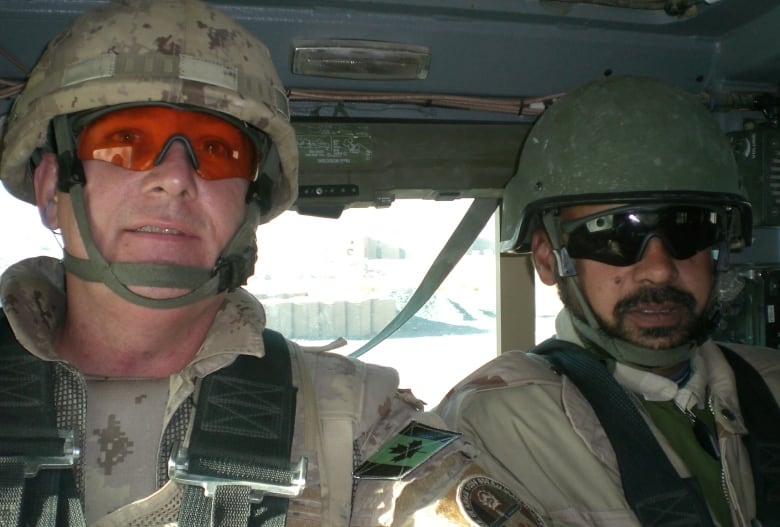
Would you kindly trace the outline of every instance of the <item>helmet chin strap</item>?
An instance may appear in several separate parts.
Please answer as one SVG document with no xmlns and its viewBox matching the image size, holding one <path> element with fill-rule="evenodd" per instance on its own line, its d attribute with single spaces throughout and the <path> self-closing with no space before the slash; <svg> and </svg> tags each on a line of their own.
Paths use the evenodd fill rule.
<svg viewBox="0 0 780 527">
<path fill-rule="evenodd" d="M 246 213 L 242 223 L 221 254 L 212 269 L 170 264 L 116 262 L 110 263 L 105 259 L 96 246 L 90 229 L 83 197 L 83 183 L 74 183 L 70 188 L 70 195 L 77 226 L 87 253 L 87 259 L 78 258 L 65 251 L 63 263 L 66 270 L 86 281 L 103 283 L 119 296 L 128 301 L 144 307 L 160 309 L 169 309 L 189 305 L 227 290 L 232 290 L 242 285 L 253 272 L 256 259 L 256 230 L 260 216 L 259 205 L 252 199 L 247 204 Z M 181 289 L 189 289 L 188 293 L 176 297 L 159 299 L 142 296 L 130 290 L 129 286 L 140 286 Z"/>
<path fill-rule="evenodd" d="M 66 115 L 53 118 L 52 125 L 58 151 L 59 179 L 59 189 L 69 193 L 78 229 L 87 253 L 86 259 L 76 257 L 65 251 L 63 262 L 65 270 L 86 281 L 104 283 L 117 295 L 130 302 L 147 308 L 166 309 L 182 307 L 239 287 L 252 275 L 257 257 L 256 231 L 261 215 L 260 202 L 253 196 L 248 200 L 244 219 L 211 269 L 169 264 L 118 262 L 108 262 L 99 251 L 92 236 L 83 195 L 83 187 L 86 183 L 83 168 L 75 155 L 75 140 Z M 176 297 L 159 299 L 142 296 L 130 290 L 130 286 L 140 286 L 189 290 L 189 292 Z"/>
<path fill-rule="evenodd" d="M 596 323 L 583 320 L 573 313 L 571 319 L 576 331 L 584 340 L 597 346 L 619 362 L 642 369 L 668 368 L 681 363 L 690 359 L 697 344 L 692 340 L 680 346 L 669 348 L 656 349 L 640 346 L 609 335 Z M 589 306 L 580 293 L 575 277 L 567 277 L 560 287 L 569 287 L 577 292 L 575 296 L 582 312 L 586 314 L 586 319 L 595 318 Z"/>
<path fill-rule="evenodd" d="M 657 349 L 640 346 L 607 334 L 602 328 L 580 288 L 574 266 L 563 244 L 559 214 L 552 212 L 542 214 L 542 222 L 552 245 L 556 260 L 556 269 L 559 279 L 559 286 L 566 289 L 568 293 L 567 298 L 574 298 L 582 316 L 572 312 L 572 322 L 577 332 L 584 340 L 597 346 L 619 362 L 644 369 L 649 369 L 670 367 L 690 359 L 699 342 L 693 340 L 676 347 Z M 720 261 L 727 258 L 728 247 L 722 247 L 718 255 L 717 272 L 726 265 Z"/>
</svg>

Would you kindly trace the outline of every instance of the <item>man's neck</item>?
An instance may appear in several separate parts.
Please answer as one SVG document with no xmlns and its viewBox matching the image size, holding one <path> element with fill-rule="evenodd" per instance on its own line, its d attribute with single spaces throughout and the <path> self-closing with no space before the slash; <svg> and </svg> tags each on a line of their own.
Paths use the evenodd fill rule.
<svg viewBox="0 0 780 527">
<path fill-rule="evenodd" d="M 54 343 L 57 354 L 85 374 L 97 376 L 122 377 L 163 377 L 181 371 L 198 352 L 214 319 L 224 300 L 223 296 L 205 300 L 189 306 L 173 309 L 155 309 L 138 306 L 118 297 L 100 285 L 80 283 L 68 288 L 68 305 L 64 322 L 56 331 Z"/>
</svg>

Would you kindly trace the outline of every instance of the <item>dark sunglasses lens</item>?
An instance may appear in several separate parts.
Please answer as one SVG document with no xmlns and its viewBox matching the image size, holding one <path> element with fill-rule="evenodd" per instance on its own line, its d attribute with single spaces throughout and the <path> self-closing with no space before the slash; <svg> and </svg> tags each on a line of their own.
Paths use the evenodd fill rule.
<svg viewBox="0 0 780 527">
<path fill-rule="evenodd" d="M 688 259 L 700 251 L 713 246 L 724 237 L 717 213 L 704 209 L 691 209 L 684 211 L 679 211 L 677 215 L 682 218 L 670 218 L 670 222 L 662 227 L 664 241 L 672 256 L 678 259 Z"/>
<path fill-rule="evenodd" d="M 705 249 L 714 245 L 723 237 L 718 213 L 711 210 L 697 207 L 669 207 L 664 209 L 654 210 L 637 210 L 614 212 L 570 222 L 571 228 L 566 246 L 570 257 L 589 259 L 616 266 L 627 266 L 640 261 L 648 240 L 655 236 L 660 238 L 671 255 L 677 259 L 686 259 Z"/>
<path fill-rule="evenodd" d="M 571 232 L 566 245 L 569 255 L 574 258 L 589 259 L 615 266 L 624 266 L 631 265 L 641 246 L 642 236 L 631 236 L 631 232 L 621 232 L 612 229 L 595 232 L 590 232 L 584 225 Z"/>
</svg>

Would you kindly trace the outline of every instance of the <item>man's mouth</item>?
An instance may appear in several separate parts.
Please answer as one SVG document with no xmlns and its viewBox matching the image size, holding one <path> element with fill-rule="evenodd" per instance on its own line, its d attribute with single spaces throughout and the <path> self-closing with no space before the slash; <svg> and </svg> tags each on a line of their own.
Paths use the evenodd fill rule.
<svg viewBox="0 0 780 527">
<path fill-rule="evenodd" d="M 176 235 L 183 235 L 183 232 L 173 228 L 169 228 L 159 227 L 151 225 L 147 225 L 136 229 L 135 233 L 136 232 L 155 233 L 159 234 Z"/>
<path fill-rule="evenodd" d="M 696 301 L 692 294 L 670 287 L 661 288 L 646 288 L 638 291 L 629 297 L 619 301 L 614 308 L 616 319 L 625 314 L 632 313 L 649 316 L 658 316 L 669 315 L 675 312 L 695 311 Z"/>
<path fill-rule="evenodd" d="M 649 315 L 658 315 L 669 314 L 675 309 L 671 307 L 641 307 L 634 310 L 640 314 Z"/>
<path fill-rule="evenodd" d="M 642 306 L 625 313 L 625 316 L 631 319 L 633 323 L 641 327 L 667 327 L 679 324 L 687 311 L 679 305 L 677 308 L 669 307 L 650 307 Z"/>
</svg>

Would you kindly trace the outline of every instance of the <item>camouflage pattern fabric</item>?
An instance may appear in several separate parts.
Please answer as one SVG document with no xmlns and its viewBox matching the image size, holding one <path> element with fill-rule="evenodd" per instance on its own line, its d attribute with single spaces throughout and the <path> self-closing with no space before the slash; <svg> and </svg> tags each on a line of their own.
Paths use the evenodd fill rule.
<svg viewBox="0 0 780 527">
<path fill-rule="evenodd" d="M 554 525 L 601 526 L 640 526 L 625 499 L 614 452 L 593 410 L 572 382 L 556 373 L 542 357 L 521 352 L 508 352 L 483 366 L 457 385 L 435 410 L 451 429 L 460 431 L 479 453 L 477 461 L 486 475 L 499 481 L 545 520 Z M 712 405 L 719 437 L 724 483 L 731 505 L 735 526 L 749 526 L 756 510 L 750 461 L 741 436 L 747 432 L 743 423 L 731 370 L 716 344 L 709 340 L 696 350 L 693 360 L 694 377 L 686 385 L 687 392 L 665 378 L 621 365 L 616 369 L 615 378 L 629 390 L 650 400 L 679 400 L 689 405 Z M 754 366 L 766 381 L 776 398 L 780 398 L 780 363 L 775 349 L 734 345 L 733 349 Z M 556 323 L 557 337 L 578 343 L 568 313 L 564 309 Z M 688 477 L 691 473 L 663 436 L 657 439 L 681 476 Z"/>
<path fill-rule="evenodd" d="M 314 353 L 288 342 L 292 358 L 293 382 L 299 389 L 292 452 L 293 461 L 305 455 L 309 461 L 307 487 L 301 497 L 291 500 L 287 524 L 291 527 L 344 526 L 350 524 L 353 485 L 352 474 L 353 464 L 367 458 L 411 420 L 421 417 L 422 403 L 407 392 L 399 392 L 397 373 L 392 369 L 366 364 L 356 360 L 324 352 Z M 0 298 L 18 341 L 31 353 L 44 360 L 58 360 L 52 345 L 52 333 L 64 316 L 63 271 L 60 262 L 52 258 L 42 257 L 22 261 L 10 267 L 0 281 Z M 168 395 L 160 420 L 164 429 L 176 421 L 177 409 L 185 406 L 197 388 L 198 379 L 230 363 L 238 353 L 263 356 L 261 332 L 266 321 L 262 305 L 249 293 L 238 290 L 227 295 L 226 300 L 198 354 L 184 370 L 168 379 Z M 169 482 L 151 495 L 99 519 L 94 525 L 152 526 L 175 523 L 181 491 Z M 129 434 L 121 435 L 125 425 L 121 423 L 113 437 L 128 447 Z M 126 463 L 113 463 L 112 470 L 121 470 Z M 148 452 L 148 460 L 155 460 L 158 452 Z M 158 467 L 151 467 L 147 473 L 153 474 Z M 88 485 L 84 493 L 91 493 Z"/>
<path fill-rule="evenodd" d="M 14 196 L 34 204 L 33 186 L 29 162 L 34 151 L 48 143 L 49 122 L 56 116 L 118 104 L 159 102 L 189 105 L 228 114 L 258 128 L 270 136 L 279 155 L 280 167 L 267 167 L 273 184 L 271 199 L 273 207 L 260 220 L 266 222 L 289 208 L 297 196 L 298 154 L 294 130 L 290 124 L 287 98 L 266 46 L 231 18 L 217 9 L 197 0 L 126 0 L 111 2 L 89 11 L 53 40 L 31 73 L 23 90 L 11 108 L 0 147 L 0 178 Z"/>
</svg>

